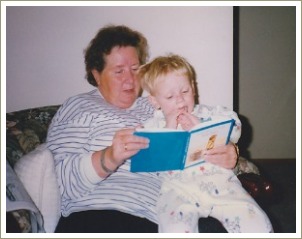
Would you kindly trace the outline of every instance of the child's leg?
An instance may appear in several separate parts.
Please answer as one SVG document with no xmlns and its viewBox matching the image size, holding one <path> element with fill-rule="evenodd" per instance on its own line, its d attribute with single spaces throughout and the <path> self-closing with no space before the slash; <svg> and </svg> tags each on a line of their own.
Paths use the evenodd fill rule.
<svg viewBox="0 0 302 239">
<path fill-rule="evenodd" d="M 237 177 L 229 170 L 212 167 L 213 173 L 208 173 L 209 177 L 203 177 L 200 186 L 200 190 L 203 192 L 202 195 L 203 202 L 212 204 L 213 208 L 210 216 L 220 220 L 228 232 L 272 232 L 273 230 L 269 219 L 265 213 L 251 196 L 245 191 Z"/>
<path fill-rule="evenodd" d="M 167 207 L 167 211 L 159 213 L 158 217 L 159 221 L 159 227 L 158 225 L 159 231 L 159 233 L 197 233 L 198 231 L 198 221 L 199 217 L 197 212 L 193 210 L 192 206 L 187 204 L 184 204 L 173 210 L 171 207 Z"/>
<path fill-rule="evenodd" d="M 207 217 L 211 210 L 204 210 L 202 211 L 200 206 L 198 203 L 194 203 L 188 199 L 187 195 L 181 193 L 173 188 L 167 190 L 163 190 L 163 193 L 159 197 L 157 205 L 158 220 L 159 230 L 160 233 L 164 232 L 175 233 L 198 233 L 198 221 L 200 216 Z M 204 215 L 201 213 L 204 212 Z"/>
<path fill-rule="evenodd" d="M 263 211 L 258 205 L 245 202 L 241 202 L 241 203 L 221 205 L 214 206 L 212 211 L 210 215 L 216 218 L 221 221 L 221 222 L 228 232 L 233 233 L 268 233 L 273 232 L 272 226 L 267 216 Z"/>
</svg>

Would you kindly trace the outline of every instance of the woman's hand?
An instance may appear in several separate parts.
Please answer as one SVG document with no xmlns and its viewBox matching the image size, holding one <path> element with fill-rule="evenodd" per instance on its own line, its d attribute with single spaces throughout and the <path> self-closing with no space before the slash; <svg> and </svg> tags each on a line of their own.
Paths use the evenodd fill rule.
<svg viewBox="0 0 302 239">
<path fill-rule="evenodd" d="M 208 150 L 204 153 L 204 157 L 206 161 L 217 165 L 228 169 L 233 169 L 236 165 L 238 158 L 237 152 L 235 147 L 233 143 L 229 142 L 227 145 L 221 146 Z"/>
<path fill-rule="evenodd" d="M 112 145 L 102 150 L 93 153 L 92 158 L 92 163 L 97 173 L 101 177 L 106 177 L 113 172 L 122 164 L 129 158 L 135 154 L 140 150 L 149 147 L 149 139 L 137 136 L 133 134 L 136 129 L 123 129 L 116 132 L 113 138 Z"/>
<path fill-rule="evenodd" d="M 117 131 L 113 138 L 112 144 L 108 149 L 108 157 L 114 162 L 118 165 L 120 165 L 127 159 L 134 155 L 140 150 L 149 147 L 149 139 L 147 138 L 137 136 L 133 134 L 135 130 L 136 129 L 123 129 L 118 131 Z"/>
</svg>

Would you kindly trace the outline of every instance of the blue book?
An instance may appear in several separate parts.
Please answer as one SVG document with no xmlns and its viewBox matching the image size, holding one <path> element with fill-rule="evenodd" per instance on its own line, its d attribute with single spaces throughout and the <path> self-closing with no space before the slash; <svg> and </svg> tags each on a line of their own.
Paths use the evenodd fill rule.
<svg viewBox="0 0 302 239">
<path fill-rule="evenodd" d="M 216 120 L 200 123 L 189 131 L 163 128 L 165 129 L 152 129 L 138 128 L 134 134 L 140 136 L 150 138 L 149 148 L 140 150 L 136 155 L 132 156 L 131 161 L 131 166 L 130 168 L 131 172 L 155 172 L 159 171 L 182 170 L 185 168 L 200 164 L 204 162 L 203 153 L 207 150 L 221 145 L 228 144 L 230 136 L 236 120 L 230 119 L 222 119 L 220 120 Z"/>
</svg>

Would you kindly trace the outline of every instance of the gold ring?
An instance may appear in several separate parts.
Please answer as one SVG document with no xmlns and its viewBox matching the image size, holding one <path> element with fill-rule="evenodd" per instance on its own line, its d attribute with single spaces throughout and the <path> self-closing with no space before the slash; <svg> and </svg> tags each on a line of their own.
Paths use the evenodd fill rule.
<svg viewBox="0 0 302 239">
<path fill-rule="evenodd" d="M 127 144 L 124 144 L 124 150 L 127 151 Z"/>
</svg>

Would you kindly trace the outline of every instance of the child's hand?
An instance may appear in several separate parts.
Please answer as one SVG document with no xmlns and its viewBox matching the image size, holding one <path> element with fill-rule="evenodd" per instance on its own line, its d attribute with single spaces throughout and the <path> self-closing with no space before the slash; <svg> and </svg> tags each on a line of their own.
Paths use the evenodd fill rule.
<svg viewBox="0 0 302 239">
<path fill-rule="evenodd" d="M 189 130 L 199 123 L 200 123 L 200 120 L 195 116 L 189 113 L 185 112 L 183 112 L 178 116 L 177 121 L 182 127 L 185 130 Z"/>
<path fill-rule="evenodd" d="M 169 128 L 176 129 L 178 124 L 178 120 L 177 119 L 179 114 L 178 112 L 174 112 L 172 113 L 171 113 L 167 115 L 165 115 L 166 119 L 166 128 Z"/>
</svg>

